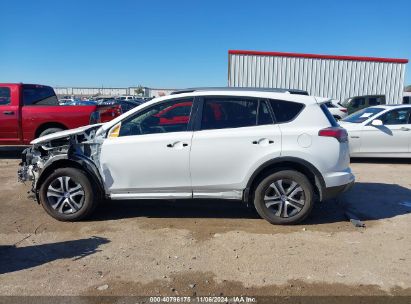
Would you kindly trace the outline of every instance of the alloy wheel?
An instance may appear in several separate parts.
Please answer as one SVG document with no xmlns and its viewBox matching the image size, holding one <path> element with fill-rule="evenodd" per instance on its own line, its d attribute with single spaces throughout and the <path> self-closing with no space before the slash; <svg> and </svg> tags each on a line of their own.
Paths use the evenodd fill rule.
<svg viewBox="0 0 411 304">
<path fill-rule="evenodd" d="M 305 194 L 303 188 L 296 182 L 292 180 L 288 179 L 278 179 L 269 185 L 265 192 L 264 199 L 264 203 L 267 209 L 271 212 L 276 216 L 284 218 L 288 218 L 294 216 L 300 212 L 303 208 L 305 204 Z"/>
<path fill-rule="evenodd" d="M 77 182 L 72 178 L 68 176 L 60 176 L 53 180 L 48 187 L 47 192 L 47 197 L 49 204 L 53 209 L 62 214 L 73 214 L 77 212 L 82 208 L 84 203 L 85 193 L 82 185 Z"/>
</svg>

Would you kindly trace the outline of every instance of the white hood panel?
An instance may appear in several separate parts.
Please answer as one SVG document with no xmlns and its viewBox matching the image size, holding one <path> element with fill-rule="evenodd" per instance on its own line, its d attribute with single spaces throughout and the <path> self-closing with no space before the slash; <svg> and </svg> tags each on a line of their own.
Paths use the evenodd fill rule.
<svg viewBox="0 0 411 304">
<path fill-rule="evenodd" d="M 50 134 L 37 138 L 30 142 L 30 144 L 40 144 L 53 140 L 67 137 L 71 135 L 79 134 L 87 130 L 93 128 L 97 128 L 95 127 L 100 126 L 103 124 L 96 124 L 92 125 L 89 125 L 73 129 L 67 130 L 62 131 Z"/>
</svg>

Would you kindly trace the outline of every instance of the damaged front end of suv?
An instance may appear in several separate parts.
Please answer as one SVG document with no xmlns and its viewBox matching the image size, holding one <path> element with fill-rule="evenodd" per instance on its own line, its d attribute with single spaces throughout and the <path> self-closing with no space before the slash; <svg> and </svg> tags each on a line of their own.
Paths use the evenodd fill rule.
<svg viewBox="0 0 411 304">
<path fill-rule="evenodd" d="M 100 125 L 92 125 L 70 130 L 60 132 L 44 136 L 31 142 L 32 146 L 26 149 L 22 153 L 22 159 L 18 173 L 18 180 L 21 182 L 32 181 L 32 191 L 39 202 L 38 189 L 41 182 L 51 172 L 57 168 L 67 165 L 71 167 L 76 167 L 86 172 L 95 185 L 103 186 L 102 180 L 99 171 L 99 157 L 103 135 L 97 135 L 97 131 L 102 126 Z"/>
</svg>

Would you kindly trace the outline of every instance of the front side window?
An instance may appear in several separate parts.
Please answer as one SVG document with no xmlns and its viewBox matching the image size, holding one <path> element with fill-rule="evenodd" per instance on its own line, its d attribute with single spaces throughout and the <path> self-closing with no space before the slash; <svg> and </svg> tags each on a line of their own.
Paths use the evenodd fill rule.
<svg viewBox="0 0 411 304">
<path fill-rule="evenodd" d="M 205 130 L 212 129 L 235 128 L 253 126 L 257 125 L 257 112 L 258 100 L 239 97 L 206 97 L 204 101 L 203 111 L 201 125 L 201 129 Z"/>
<path fill-rule="evenodd" d="M 60 105 L 54 91 L 51 87 L 46 86 L 34 85 L 23 85 L 23 101 L 24 105 Z"/>
<path fill-rule="evenodd" d="M 148 108 L 124 120 L 121 125 L 119 136 L 126 136 L 150 134 L 161 133 L 178 132 L 187 131 L 193 100 L 189 98 L 187 99 L 179 99 L 155 105 Z M 176 109 L 181 107 L 184 108 L 184 111 L 180 111 Z"/>
<path fill-rule="evenodd" d="M 10 88 L 4 87 L 0 87 L 0 105 L 9 105 L 11 101 L 11 95 Z"/>
<path fill-rule="evenodd" d="M 302 110 L 304 107 L 304 105 L 300 103 L 281 100 L 270 100 L 270 103 L 274 113 L 275 118 L 277 123 L 284 123 L 292 120 L 295 119 Z"/>
<path fill-rule="evenodd" d="M 410 123 L 410 119 L 411 109 L 398 109 L 396 110 L 392 110 L 380 116 L 379 118 L 383 123 L 385 125 L 393 125 L 408 124 Z"/>
</svg>

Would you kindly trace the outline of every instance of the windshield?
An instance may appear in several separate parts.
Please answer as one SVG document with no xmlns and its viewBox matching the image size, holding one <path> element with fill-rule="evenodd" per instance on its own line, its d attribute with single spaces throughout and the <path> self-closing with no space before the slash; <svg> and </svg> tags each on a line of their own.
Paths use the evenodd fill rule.
<svg viewBox="0 0 411 304">
<path fill-rule="evenodd" d="M 361 123 L 372 117 L 381 112 L 385 109 L 381 108 L 375 108 L 369 107 L 371 108 L 365 108 L 354 113 L 348 116 L 341 121 L 347 122 L 354 123 Z"/>
</svg>

